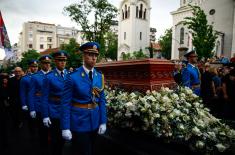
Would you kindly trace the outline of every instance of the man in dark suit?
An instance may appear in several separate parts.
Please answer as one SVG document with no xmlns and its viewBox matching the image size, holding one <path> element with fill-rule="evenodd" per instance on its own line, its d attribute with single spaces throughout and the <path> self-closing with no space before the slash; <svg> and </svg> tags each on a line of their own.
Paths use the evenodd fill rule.
<svg viewBox="0 0 235 155">
<path fill-rule="evenodd" d="M 18 67 L 17 66 L 14 70 L 14 74 L 15 76 L 9 79 L 9 93 L 10 105 L 11 115 L 13 119 L 13 124 L 16 130 L 17 129 L 23 126 L 22 122 L 22 113 L 21 109 L 20 92 L 20 82 L 22 75 L 23 77 L 23 72 L 22 68 Z"/>
</svg>

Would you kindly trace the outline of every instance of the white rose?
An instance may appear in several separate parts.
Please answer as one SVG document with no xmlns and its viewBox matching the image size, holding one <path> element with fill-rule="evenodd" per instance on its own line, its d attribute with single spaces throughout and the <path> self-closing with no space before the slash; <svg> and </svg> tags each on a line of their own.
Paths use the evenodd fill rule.
<svg viewBox="0 0 235 155">
<path fill-rule="evenodd" d="M 202 133 L 201 132 L 197 127 L 194 127 L 192 130 L 193 134 L 200 136 L 201 136 Z"/>
<path fill-rule="evenodd" d="M 182 94 L 181 92 L 180 97 L 185 98 L 186 96 L 183 92 Z"/>
<path fill-rule="evenodd" d="M 171 101 L 169 97 L 168 96 L 164 96 L 162 99 L 162 102 L 165 103 L 170 103 Z"/>
<path fill-rule="evenodd" d="M 183 124 L 180 124 L 178 127 L 179 129 L 183 131 L 185 129 Z"/>
<path fill-rule="evenodd" d="M 220 143 L 214 146 L 218 147 L 217 148 L 219 152 L 223 152 L 227 149 L 226 148 L 223 144 Z"/>
<path fill-rule="evenodd" d="M 147 99 L 152 101 L 155 102 L 156 102 L 155 96 L 154 98 L 152 95 L 150 97 L 149 95 Z"/>
<path fill-rule="evenodd" d="M 196 147 L 200 149 L 204 148 L 205 144 L 205 143 L 201 141 L 197 141 L 196 143 Z"/>
</svg>

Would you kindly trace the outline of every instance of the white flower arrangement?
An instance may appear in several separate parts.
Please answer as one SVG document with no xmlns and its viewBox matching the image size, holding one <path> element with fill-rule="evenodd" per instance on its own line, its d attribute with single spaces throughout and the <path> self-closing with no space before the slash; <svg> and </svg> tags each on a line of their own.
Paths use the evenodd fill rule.
<svg viewBox="0 0 235 155">
<path fill-rule="evenodd" d="M 168 88 L 162 88 L 159 92 L 153 91 L 147 91 L 146 95 L 136 92 L 129 93 L 117 90 L 106 89 L 106 93 L 108 114 L 108 120 L 111 127 L 129 128 L 135 131 L 146 131 L 150 132 L 157 137 L 165 138 L 168 140 L 184 142 L 189 143 L 190 147 L 196 150 L 200 150 L 204 152 L 209 152 L 216 149 L 220 152 L 222 152 L 229 148 L 234 143 L 235 137 L 235 131 L 210 114 L 208 109 L 203 106 L 202 101 L 197 95 L 193 94 L 192 90 L 186 87 L 184 88 L 180 88 L 176 91 L 171 90 Z"/>
</svg>

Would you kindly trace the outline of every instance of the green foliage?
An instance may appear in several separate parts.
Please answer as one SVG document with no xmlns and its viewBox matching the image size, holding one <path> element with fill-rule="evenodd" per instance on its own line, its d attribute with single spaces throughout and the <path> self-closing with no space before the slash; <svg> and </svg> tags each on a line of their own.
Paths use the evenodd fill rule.
<svg viewBox="0 0 235 155">
<path fill-rule="evenodd" d="M 132 59 L 131 54 L 129 53 L 125 54 L 124 52 L 122 55 L 122 59 L 124 60 L 128 60 Z"/>
<path fill-rule="evenodd" d="M 36 59 L 37 60 L 40 56 L 40 54 L 35 50 L 27 50 L 29 51 L 24 52 L 22 56 L 22 60 L 17 64 L 18 66 L 22 67 L 23 70 L 26 70 L 28 67 L 28 62 L 32 59 Z"/>
<path fill-rule="evenodd" d="M 141 51 L 134 51 L 133 54 L 133 59 L 141 59 L 148 58 L 148 56 L 143 53 L 142 49 L 139 50 Z"/>
<path fill-rule="evenodd" d="M 166 33 L 162 36 L 160 36 L 159 41 L 159 43 L 161 47 L 162 56 L 167 59 L 171 59 L 171 55 L 172 41 L 172 29 L 168 29 L 164 32 Z"/>
<path fill-rule="evenodd" d="M 118 43 L 118 36 L 113 32 L 108 32 L 106 36 L 105 37 L 107 47 L 105 55 L 106 58 L 109 58 L 113 60 L 117 60 Z"/>
<path fill-rule="evenodd" d="M 64 12 L 74 21 L 80 26 L 85 33 L 85 36 L 88 41 L 95 41 L 99 43 L 100 43 L 101 47 L 100 52 L 100 58 L 106 57 L 105 56 L 105 40 L 104 35 L 108 32 L 109 32 L 112 21 L 117 15 L 117 8 L 111 4 L 106 0 L 79 0 L 78 2 L 70 5 L 64 8 Z M 91 22 L 90 17 L 94 17 L 94 22 Z"/>
<path fill-rule="evenodd" d="M 79 53 L 79 47 L 80 47 L 78 43 L 77 43 L 75 39 L 72 38 L 72 40 L 71 38 L 69 44 L 63 44 L 60 48 L 63 50 L 67 51 L 69 55 L 69 57 L 67 63 L 67 67 L 71 67 L 76 68 L 82 65 L 82 55 L 83 54 Z"/>
<path fill-rule="evenodd" d="M 193 17 L 186 17 L 184 23 L 192 32 L 193 39 L 192 41 L 199 58 L 199 59 L 206 58 L 211 58 L 213 55 L 213 51 L 212 51 L 215 45 L 215 42 L 217 38 L 217 33 L 213 30 L 213 26 L 208 24 L 207 18 L 206 15 L 202 9 L 198 6 L 193 6 L 190 5 L 191 8 L 192 6 L 193 11 Z"/>
<path fill-rule="evenodd" d="M 135 60 L 147 58 L 149 57 L 143 53 L 142 49 L 138 50 L 140 51 L 134 51 L 133 54 L 129 53 L 125 54 L 124 52 L 122 55 L 122 59 L 125 60 Z"/>
</svg>

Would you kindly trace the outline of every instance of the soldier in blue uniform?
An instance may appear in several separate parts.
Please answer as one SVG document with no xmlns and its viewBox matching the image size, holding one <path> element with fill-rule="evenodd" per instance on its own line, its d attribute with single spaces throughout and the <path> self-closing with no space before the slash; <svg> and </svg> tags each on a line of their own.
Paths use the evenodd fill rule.
<svg viewBox="0 0 235 155">
<path fill-rule="evenodd" d="M 34 120 L 35 118 L 35 122 L 38 129 L 39 134 L 41 151 L 42 151 L 41 154 L 47 154 L 48 150 L 48 128 L 45 127 L 42 120 L 42 115 L 41 111 L 42 107 L 41 108 L 42 100 L 42 93 L 43 82 L 46 77 L 46 75 L 50 70 L 51 56 L 49 55 L 44 55 L 39 58 L 39 59 L 41 67 L 41 70 L 34 74 L 32 76 L 30 84 L 29 99 L 29 107 L 30 115 Z"/>
<path fill-rule="evenodd" d="M 26 121 L 26 125 L 28 125 L 29 130 L 31 134 L 32 137 L 35 132 L 34 127 L 34 122 L 32 118 L 31 119 L 28 113 L 28 104 L 29 94 L 31 79 L 32 75 L 38 71 L 38 61 L 33 59 L 28 62 L 29 69 L 28 67 L 29 73 L 22 77 L 20 81 L 20 98 L 23 112 L 24 116 L 24 118 Z"/>
<path fill-rule="evenodd" d="M 104 91 L 104 76 L 94 68 L 99 53 L 100 45 L 95 42 L 89 42 L 79 47 L 83 54 L 83 58 L 84 64 L 73 72 L 68 75 L 65 83 L 64 92 L 62 98 L 62 115 L 61 119 L 62 135 L 65 140 L 72 140 L 72 150 L 73 154 L 86 155 L 91 155 L 93 151 L 93 147 L 97 134 L 104 134 L 106 130 L 106 123 L 107 119 L 106 114 L 106 101 Z"/>
<path fill-rule="evenodd" d="M 185 54 L 184 56 L 187 58 L 188 62 L 187 66 L 183 69 L 182 74 L 182 85 L 187 87 L 191 88 L 196 95 L 200 96 L 200 74 L 199 70 L 196 65 L 197 63 L 197 56 L 195 51 L 194 50 Z"/>
<path fill-rule="evenodd" d="M 29 73 L 22 77 L 20 83 L 20 97 L 22 106 L 22 110 L 27 111 L 28 111 L 28 97 L 30 96 L 28 96 L 30 84 L 31 79 L 32 75 L 38 71 L 38 65 L 37 60 L 36 60 L 33 59 L 28 62 L 29 69 Z"/>
<path fill-rule="evenodd" d="M 56 68 L 52 70 L 52 71 L 48 73 L 43 83 L 43 93 L 42 112 L 43 122 L 45 126 L 49 128 L 51 137 L 51 151 L 52 155 L 62 155 L 63 139 L 61 133 L 60 124 L 61 104 L 61 100 L 64 86 L 64 82 L 67 74 L 68 74 L 68 72 L 65 68 L 68 54 L 64 51 L 60 50 L 52 55 Z"/>
</svg>

